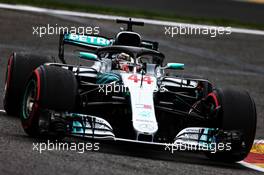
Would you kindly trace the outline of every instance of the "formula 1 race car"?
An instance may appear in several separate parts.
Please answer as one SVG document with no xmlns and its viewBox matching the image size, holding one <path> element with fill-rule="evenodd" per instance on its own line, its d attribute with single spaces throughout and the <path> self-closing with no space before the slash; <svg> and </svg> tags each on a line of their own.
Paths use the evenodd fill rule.
<svg viewBox="0 0 264 175">
<path fill-rule="evenodd" d="M 140 35 L 132 30 L 132 25 L 141 25 L 145 23 L 128 20 L 117 20 L 117 22 L 127 24 L 127 29 L 121 31 L 113 38 L 107 38 L 102 36 L 84 35 L 69 33 L 60 34 L 59 49 L 60 64 L 45 56 L 39 56 L 28 54 L 13 53 L 8 61 L 5 86 L 4 101 L 4 107 L 8 115 L 20 115 L 24 131 L 31 136 L 38 136 L 50 135 L 60 138 L 67 136 L 71 136 L 94 139 L 118 140 L 145 144 L 164 145 L 170 144 L 175 146 L 190 145 L 206 153 L 209 158 L 221 161 L 238 161 L 244 159 L 249 152 L 254 141 L 256 126 L 256 114 L 255 103 L 247 92 L 228 88 L 222 89 L 214 87 L 209 81 L 196 76 L 172 75 L 173 70 L 181 70 L 185 68 L 183 63 L 170 63 L 164 64 L 164 54 L 158 51 L 158 43 L 142 39 Z M 92 66 L 84 66 L 79 63 L 75 65 L 67 64 L 64 57 L 64 44 L 77 46 L 81 48 L 78 52 L 78 59 L 83 59 L 92 62 Z"/>
</svg>

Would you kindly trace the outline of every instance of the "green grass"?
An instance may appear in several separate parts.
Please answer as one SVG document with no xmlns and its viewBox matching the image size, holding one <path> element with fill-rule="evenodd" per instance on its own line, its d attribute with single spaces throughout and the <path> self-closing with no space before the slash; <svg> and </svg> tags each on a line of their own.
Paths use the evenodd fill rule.
<svg viewBox="0 0 264 175">
<path fill-rule="evenodd" d="M 224 19 L 202 18 L 182 16 L 176 16 L 178 15 L 168 13 L 164 14 L 153 12 L 147 11 L 135 10 L 120 8 L 108 8 L 96 6 L 87 5 L 73 4 L 63 3 L 59 2 L 55 2 L 51 0 L 0 0 L 1 3 L 18 4 L 30 5 L 35 6 L 56 9 L 60 9 L 78 11 L 93 13 L 107 14 L 112 15 L 117 15 L 129 17 L 138 17 L 150 19 L 169 20 L 169 21 L 182 22 L 198 24 L 202 24 L 215 25 L 226 26 L 239 27 L 255 29 L 264 29 L 264 25 L 262 24 L 250 23 L 244 23 L 237 21 L 230 20 Z"/>
</svg>

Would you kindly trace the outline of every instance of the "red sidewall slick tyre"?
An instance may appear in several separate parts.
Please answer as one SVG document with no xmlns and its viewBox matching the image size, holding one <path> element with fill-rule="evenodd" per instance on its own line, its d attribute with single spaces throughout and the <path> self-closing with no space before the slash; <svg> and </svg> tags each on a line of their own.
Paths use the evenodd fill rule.
<svg viewBox="0 0 264 175">
<path fill-rule="evenodd" d="M 31 136 L 36 136 L 40 134 L 39 123 L 39 118 L 44 115 L 43 111 L 48 109 L 49 110 L 62 111 L 60 112 L 68 111 L 72 111 L 75 107 L 77 96 L 78 89 L 77 81 L 74 75 L 71 71 L 64 69 L 60 67 L 52 66 L 41 66 L 36 69 L 27 84 L 23 97 L 20 114 L 22 125 L 26 133 Z"/>
<path fill-rule="evenodd" d="M 228 88 L 226 89 L 218 89 L 213 92 L 213 96 L 216 103 L 220 106 L 220 110 L 218 116 L 218 128 L 225 130 L 236 130 L 241 132 L 245 143 L 244 147 L 241 151 L 232 150 L 228 152 L 220 152 L 213 154 L 206 154 L 210 158 L 216 160 L 228 162 L 234 162 L 242 160 L 246 157 L 250 150 L 254 141 L 256 129 L 257 117 L 256 109 L 254 101 L 247 91 L 240 91 L 233 89 Z"/>
<path fill-rule="evenodd" d="M 9 58 L 7 67 L 5 84 L 4 101 L 3 99 L 4 108 L 8 115 L 17 115 L 19 112 L 22 95 L 26 85 L 28 79 L 31 75 L 34 70 L 34 69 L 43 64 L 51 61 L 52 60 L 46 57 L 28 54 L 14 53 Z"/>
<path fill-rule="evenodd" d="M 21 108 L 21 119 L 23 128 L 27 134 L 33 136 L 38 134 L 39 129 L 38 125 L 39 117 L 39 104 L 38 102 L 39 98 L 40 84 L 39 85 L 40 81 L 39 76 L 37 71 L 34 71 L 32 78 L 29 81 L 25 89 L 25 90 L 22 101 Z M 30 98 L 28 97 L 31 96 Z"/>
</svg>

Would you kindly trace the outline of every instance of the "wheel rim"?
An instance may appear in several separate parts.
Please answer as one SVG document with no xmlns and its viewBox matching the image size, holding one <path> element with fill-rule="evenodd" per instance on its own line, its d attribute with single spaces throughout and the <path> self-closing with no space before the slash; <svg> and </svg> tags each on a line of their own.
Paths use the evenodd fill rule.
<svg viewBox="0 0 264 175">
<path fill-rule="evenodd" d="M 30 80 L 30 81 L 27 86 L 25 91 L 22 105 L 23 118 L 26 119 L 28 119 L 30 115 L 33 111 L 36 103 L 34 102 L 36 102 L 37 90 L 37 85 L 35 80 Z"/>
</svg>

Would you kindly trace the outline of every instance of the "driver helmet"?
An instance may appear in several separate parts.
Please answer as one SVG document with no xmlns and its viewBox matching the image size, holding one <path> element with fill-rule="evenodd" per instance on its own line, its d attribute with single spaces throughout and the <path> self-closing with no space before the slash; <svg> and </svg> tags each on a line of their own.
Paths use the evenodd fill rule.
<svg viewBox="0 0 264 175">
<path fill-rule="evenodd" d="M 119 66 L 118 66 L 120 70 L 127 72 L 129 72 L 129 63 L 131 62 L 131 58 L 128 54 L 124 53 L 121 53 L 117 55 L 117 59 Z"/>
</svg>

